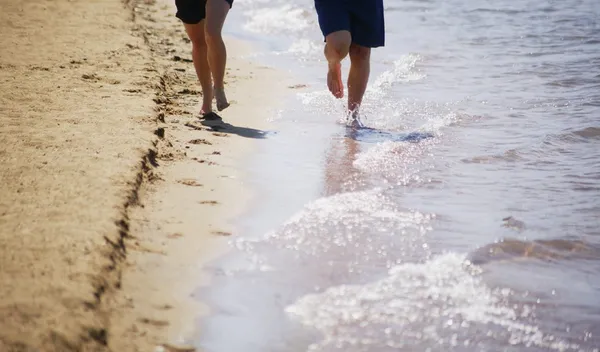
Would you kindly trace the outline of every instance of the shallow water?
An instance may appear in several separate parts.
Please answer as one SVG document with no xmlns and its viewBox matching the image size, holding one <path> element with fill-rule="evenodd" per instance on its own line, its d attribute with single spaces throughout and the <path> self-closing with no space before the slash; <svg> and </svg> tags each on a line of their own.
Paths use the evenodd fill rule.
<svg viewBox="0 0 600 352">
<path fill-rule="evenodd" d="M 387 47 L 374 51 L 371 81 L 362 110 L 366 129 L 353 133 L 340 122 L 344 102 L 334 100 L 326 90 L 321 38 L 311 0 L 280 1 L 236 0 L 227 28 L 232 34 L 257 42 L 262 49 L 253 59 L 293 72 L 307 88 L 296 90 L 282 111 L 272 112 L 274 131 L 261 145 L 258 153 L 248 161 L 249 183 L 258 193 L 255 204 L 241 220 L 231 253 L 208 268 L 215 275 L 210 287 L 199 290 L 199 297 L 210 305 L 214 314 L 200 321 L 197 345 L 208 351 L 597 351 L 600 347 L 600 4 L 597 0 L 563 1 L 452 0 L 386 1 Z"/>
</svg>

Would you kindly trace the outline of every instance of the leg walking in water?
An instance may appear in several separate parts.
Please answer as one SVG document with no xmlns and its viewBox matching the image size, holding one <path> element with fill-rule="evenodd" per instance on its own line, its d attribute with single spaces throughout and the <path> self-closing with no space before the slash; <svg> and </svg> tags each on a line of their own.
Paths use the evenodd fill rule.
<svg viewBox="0 0 600 352">
<path fill-rule="evenodd" d="M 192 56 L 195 69 L 202 88 L 203 98 L 202 107 L 200 111 L 201 116 L 212 114 L 212 99 L 216 99 L 217 110 L 221 111 L 229 106 L 224 89 L 224 79 L 226 63 L 226 48 L 221 33 L 225 19 L 232 5 L 233 0 L 176 0 L 177 16 L 184 24 L 188 36 L 192 44 Z"/>
<path fill-rule="evenodd" d="M 371 48 L 384 46 L 385 38 L 383 0 L 315 0 L 315 6 L 317 13 L 320 27 L 326 42 L 324 52 L 328 64 L 327 83 L 329 91 L 337 98 L 344 98 L 344 86 L 341 75 L 341 62 L 346 56 L 350 56 L 351 64 L 347 83 L 348 87 L 348 99 L 347 108 L 352 117 L 358 118 L 358 111 L 361 104 L 366 90 L 370 72 L 370 60 Z"/>
<path fill-rule="evenodd" d="M 370 55 L 371 49 L 356 44 L 352 44 L 349 53 L 351 64 L 347 82 L 348 84 L 348 111 L 353 114 L 358 114 L 358 110 L 367 87 L 370 73 Z"/>
</svg>

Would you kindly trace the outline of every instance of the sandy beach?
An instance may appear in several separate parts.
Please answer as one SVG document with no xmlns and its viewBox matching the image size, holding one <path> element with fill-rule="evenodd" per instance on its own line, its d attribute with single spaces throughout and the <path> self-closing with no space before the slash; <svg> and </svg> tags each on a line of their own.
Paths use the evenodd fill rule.
<svg viewBox="0 0 600 352">
<path fill-rule="evenodd" d="M 0 226 L 0 351 L 150 351 L 161 345 L 164 350 L 185 350 L 185 340 L 194 328 L 194 319 L 205 310 L 193 296 L 193 291 L 210 280 L 202 275 L 202 264 L 223 252 L 227 239 L 236 234 L 228 221 L 242 209 L 250 194 L 243 184 L 243 175 L 237 165 L 264 134 L 266 109 L 276 109 L 279 98 L 285 93 L 286 77 L 280 72 L 251 63 L 243 55 L 251 50 L 246 44 L 226 38 L 229 57 L 226 84 L 232 106 L 222 113 L 225 123 L 202 123 L 198 118 L 199 87 L 190 59 L 189 44 L 170 2 L 138 1 L 8 1 L 0 3 L 0 109 L 2 144 L 0 148 Z"/>
</svg>

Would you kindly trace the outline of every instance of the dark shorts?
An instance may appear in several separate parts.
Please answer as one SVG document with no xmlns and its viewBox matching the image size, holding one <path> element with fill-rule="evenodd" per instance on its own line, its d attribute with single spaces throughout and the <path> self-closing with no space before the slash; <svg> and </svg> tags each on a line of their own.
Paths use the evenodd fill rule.
<svg viewBox="0 0 600 352">
<path fill-rule="evenodd" d="M 177 8 L 176 17 L 186 24 L 196 24 L 203 20 L 206 16 L 206 6 L 207 0 L 174 0 Z M 227 2 L 231 7 L 234 0 L 222 0 Z"/>
<path fill-rule="evenodd" d="M 383 0 L 315 0 L 315 6 L 318 16 L 319 24 L 324 37 L 336 31 L 346 30 L 351 33 L 353 43 L 367 47 L 377 47 L 384 46 L 385 42 L 384 9 Z"/>
</svg>

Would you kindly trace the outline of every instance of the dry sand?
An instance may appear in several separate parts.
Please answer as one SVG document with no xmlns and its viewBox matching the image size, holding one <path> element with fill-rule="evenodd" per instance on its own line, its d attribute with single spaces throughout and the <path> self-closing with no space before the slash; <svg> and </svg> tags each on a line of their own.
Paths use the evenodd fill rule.
<svg viewBox="0 0 600 352">
<path fill-rule="evenodd" d="M 202 264 L 224 251 L 225 241 L 236 234 L 227 222 L 249 197 L 243 186 L 239 163 L 261 136 L 260 129 L 265 128 L 265 112 L 275 108 L 286 84 L 282 73 L 247 62 L 242 56 L 249 48 L 228 38 L 229 55 L 226 89 L 233 105 L 221 114 L 228 124 L 219 124 L 217 133 L 197 120 L 199 89 L 189 57 L 189 46 L 180 23 L 173 16 L 173 4 L 150 1 L 18 0 L 5 0 L 0 6 L 0 150 L 0 351 L 153 351 L 157 345 L 191 339 L 194 330 L 193 319 L 204 310 L 193 297 L 193 290 L 209 281 L 202 273 Z"/>
</svg>

